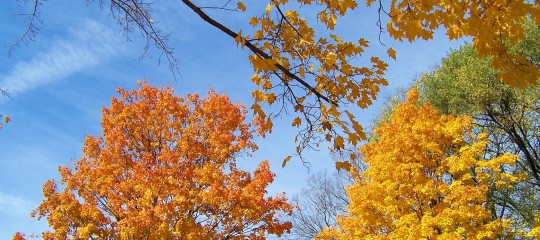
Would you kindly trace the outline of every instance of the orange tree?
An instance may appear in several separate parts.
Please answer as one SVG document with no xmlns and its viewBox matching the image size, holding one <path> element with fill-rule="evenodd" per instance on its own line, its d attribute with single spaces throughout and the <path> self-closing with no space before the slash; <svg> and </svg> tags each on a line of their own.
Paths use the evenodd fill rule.
<svg viewBox="0 0 540 240">
<path fill-rule="evenodd" d="M 201 99 L 195 94 L 183 98 L 175 96 L 170 88 L 160 90 L 145 83 L 138 90 L 126 91 L 119 88 L 120 98 L 112 98 L 111 107 L 103 109 L 102 124 L 103 136 L 86 138 L 83 150 L 83 157 L 75 163 L 74 167 L 59 167 L 61 185 L 50 179 L 43 186 L 44 200 L 32 214 L 35 218 L 47 218 L 53 232 L 43 232 L 44 239 L 63 239 L 67 238 L 82 239 L 130 239 L 134 238 L 165 239 L 263 239 L 268 234 L 275 234 L 279 236 L 291 228 L 291 223 L 282 220 L 279 216 L 292 214 L 292 208 L 281 193 L 272 197 L 265 196 L 267 187 L 273 180 L 274 174 L 270 171 L 268 161 L 263 161 L 252 174 L 237 168 L 235 157 L 248 150 L 256 150 L 257 146 L 251 140 L 256 131 L 261 130 L 257 123 L 244 123 L 246 111 L 243 106 L 232 104 L 228 97 L 210 92 L 207 98 Z"/>
<path fill-rule="evenodd" d="M 518 156 L 507 154 L 491 159 L 484 159 L 484 152 L 487 142 L 485 134 L 476 135 L 472 133 L 472 119 L 468 117 L 456 117 L 449 115 L 439 115 L 436 110 L 427 103 L 417 106 L 418 92 L 413 88 L 405 102 L 397 107 L 388 120 L 374 130 L 375 140 L 359 148 L 368 167 L 363 173 L 355 173 L 357 181 L 347 189 L 350 202 L 347 215 L 338 217 L 336 226 L 324 230 L 317 236 L 324 239 L 334 238 L 339 239 L 493 239 L 500 237 L 509 237 L 513 234 L 508 220 L 498 218 L 491 212 L 487 196 L 490 189 L 496 188 L 501 189 L 511 187 L 511 183 L 519 180 L 520 176 L 505 173 L 504 169 L 512 167 Z"/>
<path fill-rule="evenodd" d="M 368 0 L 363 3 L 356 0 L 315 0 L 217 1 L 211 4 L 207 1 L 181 0 L 182 4 L 211 26 L 223 32 L 225 36 L 235 40 L 237 45 L 252 52 L 249 58 L 254 71 L 252 81 L 258 88 L 252 91 L 255 102 L 251 107 L 256 114 L 265 120 L 265 128 L 272 128 L 271 114 L 262 109 L 261 105 L 278 103 L 296 112 L 291 124 L 299 129 L 297 152 L 324 141 L 330 142 L 334 149 L 341 149 L 348 143 L 355 145 L 366 138 L 364 131 L 355 118 L 356 110 L 368 107 L 376 97 L 380 87 L 388 84 L 384 74 L 388 65 L 381 57 L 363 54 L 374 45 L 366 40 L 367 36 L 359 36 L 352 40 L 335 30 L 343 17 L 365 16 L 358 10 L 374 6 L 378 13 L 376 29 L 393 39 L 410 41 L 431 39 L 436 29 L 445 29 L 448 39 L 469 38 L 481 57 L 493 56 L 493 66 L 500 71 L 499 78 L 510 85 L 523 86 L 535 82 L 540 75 L 538 68 L 524 56 L 510 52 L 507 46 L 521 41 L 524 36 L 522 24 L 528 16 L 540 25 L 540 1 L 513 0 L 472 1 L 468 0 L 398 0 L 394 1 Z M 161 49 L 173 68 L 177 61 L 167 39 L 168 34 L 160 31 L 159 22 L 167 21 L 152 14 L 152 10 L 161 3 L 150 0 L 100 0 L 101 4 L 109 1 L 110 12 L 127 31 L 139 28 L 150 44 Z M 232 14 L 245 14 L 247 20 L 243 26 L 232 28 L 235 24 L 222 20 L 217 20 L 207 9 L 235 10 Z M 43 0 L 33 0 L 34 14 L 30 14 L 29 27 L 19 41 L 33 40 L 36 29 L 37 16 Z M 388 57 L 396 59 L 397 52 L 391 48 L 387 48 Z M 351 32 L 363 30 L 352 28 Z M 357 17 L 356 21 L 366 21 Z"/>
</svg>

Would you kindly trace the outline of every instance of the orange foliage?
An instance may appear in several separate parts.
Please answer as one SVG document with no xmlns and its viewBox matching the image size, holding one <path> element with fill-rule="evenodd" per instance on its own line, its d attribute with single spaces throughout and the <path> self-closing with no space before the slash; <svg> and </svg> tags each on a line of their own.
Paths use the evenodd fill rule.
<svg viewBox="0 0 540 240">
<path fill-rule="evenodd" d="M 495 239 L 500 236 L 507 237 L 512 234 L 508 221 L 504 219 L 493 219 L 487 198 L 489 188 L 509 188 L 511 183 L 519 180 L 518 176 L 502 172 L 500 166 L 512 166 L 518 156 L 507 154 L 491 159 L 482 159 L 487 141 L 485 133 L 475 137 L 471 130 L 471 117 L 440 116 L 436 110 L 427 103 L 417 106 L 418 92 L 414 90 L 409 93 L 407 101 L 397 108 L 388 121 L 375 130 L 376 140 L 359 149 L 369 167 L 362 174 L 356 173 L 356 182 L 346 190 L 350 199 L 347 216 L 340 216 L 335 227 L 326 229 L 319 234 L 319 238 L 354 239 Z"/>
<path fill-rule="evenodd" d="M 265 197 L 267 187 L 274 178 L 267 161 L 262 162 L 252 174 L 237 168 L 235 157 L 248 150 L 256 150 L 257 146 L 251 140 L 259 126 L 244 123 L 246 111 L 243 106 L 232 104 L 228 97 L 210 91 L 207 98 L 201 99 L 195 94 L 182 98 L 175 96 L 170 88 L 160 89 L 149 86 L 146 82 L 137 90 L 127 91 L 119 89 L 120 99 L 112 98 L 111 107 L 103 109 L 102 123 L 103 137 L 87 137 L 84 144 L 83 157 L 75 163 L 74 168 L 59 167 L 61 178 L 60 185 L 51 179 L 42 186 L 45 199 L 32 215 L 38 218 L 46 218 L 53 231 L 42 233 L 45 239 L 83 238 L 118 239 L 144 238 L 149 239 L 264 239 L 267 234 L 282 234 L 291 228 L 291 223 L 280 221 L 281 214 L 290 215 L 292 210 L 283 194 L 271 197 Z"/>
</svg>

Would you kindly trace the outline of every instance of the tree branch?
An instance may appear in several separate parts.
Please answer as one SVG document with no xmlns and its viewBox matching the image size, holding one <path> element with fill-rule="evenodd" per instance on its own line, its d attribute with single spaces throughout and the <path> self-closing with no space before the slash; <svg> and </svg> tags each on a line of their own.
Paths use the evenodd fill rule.
<svg viewBox="0 0 540 240">
<path fill-rule="evenodd" d="M 39 15 L 39 7 L 43 4 L 41 4 L 40 0 L 34 0 L 33 8 L 31 13 L 27 15 L 29 15 L 30 15 L 27 26 L 26 31 L 15 40 L 12 43 L 9 49 L 9 54 L 10 56 L 14 48 L 15 47 L 20 45 L 20 43 L 24 43 L 26 45 L 29 41 L 33 41 L 35 37 L 38 30 L 38 29 L 35 25 L 36 21 L 40 22 Z M 22 15 L 26 15 L 27 14 L 20 14 Z"/>
<path fill-rule="evenodd" d="M 188 0 L 181 0 L 186 5 L 204 20 L 213 26 L 217 28 L 234 39 L 238 37 L 238 34 L 210 17 L 205 13 L 197 6 Z M 308 89 L 315 95 L 320 99 L 332 104 L 338 106 L 338 103 L 330 99 L 322 94 L 302 79 L 296 75 L 291 72 L 281 64 L 275 62 L 275 66 L 289 77 L 295 80 Z M 249 48 L 253 52 L 259 56 L 265 59 L 272 59 L 272 57 L 248 41 L 246 41 L 245 46 Z M 283 83 L 287 85 L 288 83 L 282 80 Z"/>
</svg>

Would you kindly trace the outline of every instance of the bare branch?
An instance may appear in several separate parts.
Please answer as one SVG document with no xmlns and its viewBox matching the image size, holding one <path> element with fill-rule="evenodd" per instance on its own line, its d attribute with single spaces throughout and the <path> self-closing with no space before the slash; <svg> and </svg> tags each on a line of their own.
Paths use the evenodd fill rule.
<svg viewBox="0 0 540 240">
<path fill-rule="evenodd" d="M 36 25 L 36 21 L 41 25 L 41 21 L 39 18 L 40 7 L 42 6 L 42 2 L 39 0 L 33 0 L 33 7 L 31 13 L 27 14 L 18 14 L 21 15 L 28 15 L 29 17 L 27 21 L 27 24 L 25 32 L 12 42 L 9 51 L 9 55 L 11 55 L 14 48 L 20 46 L 21 43 L 27 46 L 30 41 L 34 41 L 39 29 Z M 21 2 L 26 2 L 29 0 L 18 0 Z"/>
<path fill-rule="evenodd" d="M 123 26 L 125 32 L 128 33 L 132 31 L 130 24 L 133 23 L 138 27 L 147 39 L 147 44 L 145 48 L 145 54 L 148 49 L 150 44 L 152 44 L 158 48 L 166 58 L 169 64 L 169 68 L 173 75 L 177 72 L 178 60 L 173 53 L 173 48 L 167 44 L 168 38 L 168 34 L 163 34 L 160 30 L 155 27 L 155 22 L 150 13 L 149 8 L 145 6 L 146 4 L 139 0 L 111 0 L 111 12 L 117 20 L 119 24 Z"/>
</svg>

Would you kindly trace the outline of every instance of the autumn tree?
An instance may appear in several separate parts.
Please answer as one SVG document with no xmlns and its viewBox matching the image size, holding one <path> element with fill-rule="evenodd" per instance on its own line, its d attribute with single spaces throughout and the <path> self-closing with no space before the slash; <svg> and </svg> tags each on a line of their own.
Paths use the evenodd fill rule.
<svg viewBox="0 0 540 240">
<path fill-rule="evenodd" d="M 418 104 L 418 92 L 414 88 L 408 95 L 407 100 L 396 108 L 389 120 L 374 130 L 377 139 L 361 147 L 360 151 L 368 167 L 364 172 L 356 174 L 356 182 L 347 189 L 350 202 L 347 215 L 338 217 L 336 227 L 326 229 L 317 236 L 323 239 L 335 238 L 340 239 L 494 239 L 500 237 L 512 237 L 512 232 L 507 219 L 493 218 L 489 210 L 487 195 L 490 187 L 495 187 L 501 189 L 511 187 L 511 182 L 518 181 L 520 177 L 500 170 L 500 165 L 513 166 L 517 156 L 508 154 L 492 158 L 483 155 L 488 140 L 486 134 L 473 134 L 470 116 L 456 117 L 449 115 L 441 115 L 428 103 Z"/>
<path fill-rule="evenodd" d="M 513 217 L 517 225 L 522 228 L 529 228 L 535 224 L 535 216 L 540 208 L 540 110 L 540 84 L 534 84 L 524 89 L 513 89 L 499 82 L 497 78 L 498 71 L 491 66 L 492 58 L 479 59 L 477 52 L 468 44 L 452 52 L 443 61 L 441 66 L 428 73 L 422 75 L 419 84 L 422 90 L 420 94 L 423 99 L 430 102 L 438 111 L 444 114 L 469 115 L 473 118 L 476 131 L 489 133 L 490 141 L 487 146 L 486 153 L 492 156 L 497 156 L 509 152 L 520 156 L 515 168 L 510 170 L 519 173 L 526 173 L 528 178 L 516 184 L 512 190 L 500 192 L 495 191 L 490 194 L 490 199 L 499 206 L 499 214 L 503 214 Z M 525 37 L 522 42 L 509 48 L 512 52 L 522 55 L 538 67 L 540 63 L 540 31 L 534 22 L 529 21 L 524 25 Z M 468 84 L 472 81 L 476 81 L 475 85 Z"/>
<path fill-rule="evenodd" d="M 416 0 L 398 1 L 366 0 L 365 4 L 355 0 L 339 0 L 320 1 L 311 0 L 223 1 L 211 6 L 205 1 L 180 0 L 182 4 L 210 25 L 235 41 L 238 47 L 251 51 L 249 58 L 254 70 L 252 80 L 258 88 L 252 92 L 255 103 L 251 107 L 256 114 L 265 120 L 265 128 L 272 128 L 272 114 L 262 109 L 261 104 L 281 103 L 285 109 L 294 109 L 295 115 L 291 125 L 299 128 L 297 153 L 324 141 L 331 143 L 335 149 L 340 150 L 348 143 L 355 145 L 366 138 L 363 128 L 355 119 L 355 110 L 368 107 L 376 97 L 380 87 L 388 84 L 384 75 L 388 65 L 380 56 L 364 55 L 365 51 L 374 45 L 363 36 L 348 41 L 335 30 L 344 16 L 364 16 L 357 10 L 372 7 L 379 13 L 375 29 L 380 31 L 382 37 L 386 36 L 401 41 L 427 40 L 432 38 L 436 29 L 443 28 L 449 40 L 469 37 L 481 57 L 494 56 L 492 64 L 499 71 L 498 77 L 509 85 L 522 87 L 535 82 L 540 74 L 538 69 L 526 58 L 508 50 L 507 43 L 515 44 L 523 40 L 524 34 L 522 23 L 528 15 L 536 24 L 540 24 L 540 4 L 536 1 L 517 0 L 471 1 L 467 0 L 453 1 L 434 1 Z M 150 44 L 161 50 L 174 68 L 177 61 L 172 48 L 168 44 L 167 33 L 163 33 L 158 26 L 161 21 L 151 13 L 157 3 L 150 0 L 100 0 L 126 31 L 140 30 Z M 233 30 L 226 20 L 218 21 L 208 13 L 208 9 L 234 10 L 231 14 L 248 14 L 245 25 Z M 37 30 L 38 14 L 42 6 L 42 0 L 32 0 L 33 11 L 30 16 L 28 29 L 16 42 L 25 42 L 34 38 Z M 393 48 L 387 47 L 388 56 L 395 59 L 397 54 Z M 350 29 L 359 32 L 363 29 Z"/>
<path fill-rule="evenodd" d="M 232 104 L 228 97 L 211 92 L 204 100 L 195 94 L 183 98 L 176 96 L 171 88 L 158 89 L 145 83 L 137 90 L 127 91 L 119 88 L 120 98 L 113 97 L 109 108 L 103 108 L 102 125 L 103 136 L 88 136 L 84 142 L 83 155 L 72 167 L 59 167 L 61 181 L 48 180 L 43 187 L 44 200 L 31 215 L 40 219 L 45 217 L 53 231 L 42 233 L 45 239 L 244 239 L 264 239 L 269 233 L 279 236 L 291 228 L 291 222 L 282 221 L 281 216 L 290 215 L 292 210 L 284 195 L 267 196 L 266 187 L 273 181 L 274 175 L 270 170 L 268 162 L 263 160 L 252 174 L 236 167 L 236 158 L 240 154 L 258 149 L 252 141 L 253 134 L 261 133 L 260 123 L 244 123 L 246 111 L 243 106 Z"/>
</svg>

